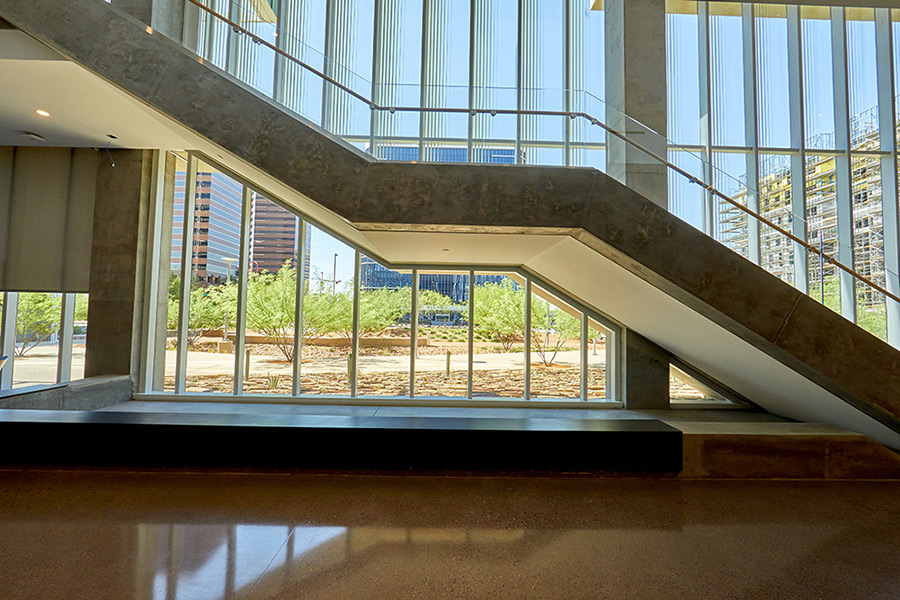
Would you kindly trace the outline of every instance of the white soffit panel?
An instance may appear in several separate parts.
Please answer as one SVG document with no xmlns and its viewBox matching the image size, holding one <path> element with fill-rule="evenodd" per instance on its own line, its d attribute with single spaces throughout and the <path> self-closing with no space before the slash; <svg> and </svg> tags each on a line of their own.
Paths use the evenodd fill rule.
<svg viewBox="0 0 900 600">
<path fill-rule="evenodd" d="M 860 432 L 896 449 L 900 449 L 900 435 L 866 415 L 735 335 L 574 239 L 568 238 L 525 263 L 531 270 L 577 298 L 618 320 L 771 412 L 801 421 L 820 422 Z"/>
</svg>

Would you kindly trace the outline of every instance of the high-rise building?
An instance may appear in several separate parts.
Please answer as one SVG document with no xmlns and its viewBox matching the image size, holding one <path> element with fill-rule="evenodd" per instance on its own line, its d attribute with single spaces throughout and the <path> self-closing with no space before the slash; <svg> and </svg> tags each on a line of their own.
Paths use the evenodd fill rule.
<svg viewBox="0 0 900 600">
<path fill-rule="evenodd" d="M 222 173 L 212 172 L 199 172 L 197 176 L 194 222 L 193 261 L 193 278 L 208 284 L 216 284 L 236 275 L 240 250 L 241 205 L 242 201 L 240 185 Z M 296 268 L 298 231 L 300 221 L 297 217 L 261 195 L 254 192 L 252 197 L 250 221 L 249 259 L 248 269 L 255 272 L 267 271 L 276 272 L 286 263 Z M 172 270 L 177 270 L 181 247 L 186 177 L 185 172 L 177 172 L 176 176 L 175 213 L 172 236 Z M 310 236 L 307 234 L 307 253 L 304 275 L 309 276 L 309 258 Z M 307 233 L 311 229 L 307 223 Z"/>
<path fill-rule="evenodd" d="M 201 172 L 197 173 L 192 256 L 192 278 L 208 284 L 221 283 L 236 273 L 236 262 L 239 258 L 242 197 L 242 187 L 232 179 L 219 172 Z M 176 270 L 181 267 L 176 260 L 181 254 L 184 214 L 184 191 L 186 184 L 186 174 L 180 171 L 176 176 L 174 215 L 172 237 L 172 270 Z"/>
<path fill-rule="evenodd" d="M 254 192 L 251 205 L 249 252 L 249 268 L 255 272 L 276 272 L 285 265 L 296 268 L 298 249 L 300 219 L 277 204 Z M 311 225 L 306 224 L 306 248 L 304 270 L 304 274 L 308 279 L 310 270 Z"/>
<path fill-rule="evenodd" d="M 878 156 L 858 154 L 852 157 L 850 166 L 853 228 L 853 261 L 855 270 L 882 286 L 886 282 L 883 224 L 881 162 Z M 832 257 L 839 252 L 837 219 L 836 160 L 832 154 L 807 152 L 804 169 L 806 206 L 805 227 L 808 242 Z M 790 154 L 767 154 L 760 157 L 759 177 L 757 189 L 760 214 L 782 228 L 791 231 L 794 216 L 791 211 L 792 175 Z M 795 251 L 793 242 L 770 227 L 761 224 L 759 232 L 760 264 L 769 272 L 789 282 L 793 282 Z M 719 223 L 719 234 L 722 241 L 745 256 L 749 253 L 748 222 L 745 213 L 722 201 L 722 217 Z M 858 152 L 877 152 L 879 145 L 879 132 L 874 108 L 850 118 L 852 148 Z M 827 294 L 836 294 L 828 286 L 835 287 L 838 267 L 810 253 L 808 260 L 808 278 L 811 288 L 820 290 L 824 280 Z M 884 298 L 869 287 L 860 286 L 858 294 L 861 306 L 884 305 Z M 746 206 L 748 197 L 746 177 L 733 199 Z M 809 140 L 806 145 L 810 147 L 826 146 L 833 142 L 826 140 Z"/>
</svg>

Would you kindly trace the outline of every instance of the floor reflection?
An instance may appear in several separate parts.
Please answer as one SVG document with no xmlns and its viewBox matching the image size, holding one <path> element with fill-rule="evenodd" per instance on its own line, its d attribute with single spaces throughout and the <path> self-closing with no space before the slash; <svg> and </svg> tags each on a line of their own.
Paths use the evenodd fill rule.
<svg viewBox="0 0 900 600">
<path fill-rule="evenodd" d="M 896 598 L 900 583 L 900 555 L 894 533 L 900 511 L 900 485 L 890 482 L 700 482 L 576 478 L 386 477 L 0 471 L 0 599 L 199 600 L 329 598 L 699 598 Z"/>
<path fill-rule="evenodd" d="M 138 555 L 150 558 L 137 566 L 148 571 L 140 580 L 152 581 L 152 590 L 145 594 L 139 589 L 136 595 L 157 600 L 218 600 L 236 597 L 242 598 L 253 592 L 265 594 L 281 588 L 286 580 L 295 584 L 307 579 L 312 579 L 359 554 L 384 550 L 383 546 L 403 545 L 476 547 L 483 551 L 490 551 L 489 545 L 512 545 L 523 542 L 527 530 L 491 529 L 342 527 L 301 525 L 297 526 L 154 524 L 137 525 Z M 270 556 L 269 550 L 278 546 L 275 556 Z"/>
</svg>

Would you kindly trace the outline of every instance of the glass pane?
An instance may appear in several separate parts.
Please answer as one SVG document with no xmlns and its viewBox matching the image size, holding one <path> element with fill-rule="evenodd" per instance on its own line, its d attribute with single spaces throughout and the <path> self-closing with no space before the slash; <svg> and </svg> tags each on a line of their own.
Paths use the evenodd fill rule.
<svg viewBox="0 0 900 600">
<path fill-rule="evenodd" d="M 599 400 L 608 399 L 609 393 L 607 382 L 607 367 L 609 363 L 610 342 L 612 338 L 610 330 L 596 320 L 589 318 L 588 323 L 588 359 L 587 363 L 588 373 L 588 400 Z"/>
<path fill-rule="evenodd" d="M 853 235 L 855 270 L 862 275 L 882 287 L 886 286 L 882 198 L 881 159 L 877 157 L 855 156 L 851 159 L 853 223 Z M 864 283 L 856 280 L 857 297 L 858 324 L 865 329 L 882 339 L 886 339 L 886 317 L 885 296 Z"/>
<path fill-rule="evenodd" d="M 531 398 L 555 398 L 577 400 L 581 398 L 581 312 L 564 303 L 541 288 L 533 286 L 531 314 Z"/>
<path fill-rule="evenodd" d="M 670 365 L 670 401 L 673 403 L 698 401 L 707 399 L 705 394 L 683 377 L 680 377 L 681 373 L 677 371 Z"/>
<path fill-rule="evenodd" d="M 422 2 L 415 0 L 395 0 L 379 4 L 379 14 L 376 22 L 376 51 L 373 93 L 376 105 L 392 107 L 409 107 L 420 106 L 422 89 L 420 85 L 422 69 Z M 418 140 L 419 135 L 420 113 L 410 111 L 382 111 L 375 112 L 374 133 L 377 145 L 401 143 L 405 140 Z M 375 156 L 380 156 L 376 148 Z"/>
<path fill-rule="evenodd" d="M 474 44 L 472 89 L 473 107 L 483 109 L 517 109 L 517 84 L 518 0 L 492 0 L 476 2 L 473 16 Z M 472 118 L 473 136 L 476 140 L 516 140 L 517 119 L 515 115 L 499 114 L 478 114 Z"/>
<path fill-rule="evenodd" d="M 834 83 L 833 54 L 830 9 L 826 7 L 801 7 L 801 24 L 804 100 L 805 145 L 811 149 L 835 149 Z"/>
<path fill-rule="evenodd" d="M 198 169 L 195 202 L 191 289 L 189 304 L 189 331 L 186 382 L 186 391 L 231 393 L 233 389 L 234 361 L 234 331 L 237 307 L 237 283 L 241 266 L 239 260 L 240 234 L 243 188 L 241 184 L 210 166 L 200 162 Z"/>
<path fill-rule="evenodd" d="M 668 169 L 669 209 L 672 213 L 699 229 L 704 230 L 705 215 L 706 193 L 703 188 L 672 169 Z M 669 150 L 668 155 L 669 161 L 702 181 L 704 177 L 702 160 L 699 155 L 691 152 Z"/>
<path fill-rule="evenodd" d="M 358 391 L 359 395 L 388 396 L 409 396 L 411 301 L 411 291 L 412 277 L 410 273 L 402 273 L 388 269 L 368 256 L 362 256 L 360 272 L 360 346 Z"/>
<path fill-rule="evenodd" d="M 59 347 L 59 335 L 61 312 L 61 294 L 41 292 L 19 292 L 18 297 L 18 309 L 16 321 L 16 343 L 14 355 L 13 388 L 41 384 L 52 384 L 56 382 Z"/>
<path fill-rule="evenodd" d="M 271 97 L 273 90 L 273 80 L 275 61 L 275 53 L 270 47 L 245 34 L 236 35 L 233 31 L 229 41 L 233 46 L 233 72 L 236 77 Z M 253 4 L 232 2 L 231 7 L 232 12 L 230 18 L 251 34 L 274 46 L 277 38 L 275 24 L 268 22 L 258 14 Z"/>
<path fill-rule="evenodd" d="M 705 404 L 713 402 L 726 406 L 735 406 L 733 402 L 723 397 L 689 374 L 674 365 L 670 365 L 670 404 L 689 404 L 701 401 Z"/>
<path fill-rule="evenodd" d="M 279 25 L 278 46 L 291 56 L 322 72 L 325 70 L 325 20 L 327 3 L 304 0 L 294 2 L 286 0 L 287 4 L 283 12 L 283 20 Z M 278 99 L 288 107 L 321 126 L 323 90 L 323 79 L 295 62 L 287 59 L 279 58 L 282 80 L 279 90 Z"/>
<path fill-rule="evenodd" d="M 326 75 L 367 98 L 372 98 L 373 45 L 374 33 L 374 0 L 349 0 L 344 2 L 329 2 L 328 22 L 331 28 L 327 35 L 328 43 L 327 50 Z M 326 83 L 323 104 L 323 125 L 327 130 L 350 139 L 368 141 L 371 130 L 371 111 L 370 106 L 330 83 Z"/>
<path fill-rule="evenodd" d="M 251 201 L 248 287 L 246 313 L 245 351 L 250 357 L 245 359 L 245 372 L 244 391 L 248 393 L 292 393 L 292 366 L 294 358 L 294 334 L 297 273 L 297 257 L 300 221 L 296 216 L 260 195 L 254 192 Z"/>
<path fill-rule="evenodd" d="M 891 30 L 892 28 L 893 66 L 894 98 L 900 97 L 900 9 L 894 9 L 891 11 L 892 17 Z M 896 118 L 900 122 L 900 102 L 895 101 Z M 900 126 L 896 129 L 895 143 L 900 144 Z"/>
<path fill-rule="evenodd" d="M 523 145 L 522 150 L 522 162 L 525 164 L 559 166 L 563 166 L 565 161 L 564 148 L 562 147 Z M 563 118 L 559 117 L 560 121 Z"/>
<path fill-rule="evenodd" d="M 426 32 L 424 38 L 427 44 L 425 51 L 428 57 L 424 65 L 422 98 L 423 106 L 431 108 L 467 108 L 469 103 L 470 3 L 450 0 L 435 0 L 429 3 L 425 16 Z M 464 113 L 424 113 L 422 117 L 422 137 L 433 140 L 450 138 L 467 139 L 469 116 Z M 420 160 L 442 160 L 425 155 Z M 466 159 L 467 149 L 463 146 L 463 163 Z"/>
<path fill-rule="evenodd" d="M 471 162 L 494 164 L 516 164 L 515 148 L 511 146 L 506 147 L 502 146 L 482 144 L 476 144 L 473 149 L 473 156 Z"/>
<path fill-rule="evenodd" d="M 353 281 L 355 250 L 334 237 L 315 227 L 308 229 L 309 247 L 309 271 L 308 284 L 304 293 L 303 320 L 302 376 L 300 390 L 301 394 L 350 395 L 353 299 Z"/>
<path fill-rule="evenodd" d="M 853 150 L 879 150 L 878 117 L 878 92 L 876 58 L 874 9 L 857 9 L 847 12 L 847 52 L 849 87 L 850 143 Z"/>
<path fill-rule="evenodd" d="M 591 148 L 586 143 L 580 146 L 572 146 L 570 150 L 570 166 L 581 166 L 592 167 L 598 170 L 605 172 L 606 164 L 606 153 L 605 149 Z"/>
<path fill-rule="evenodd" d="M 710 4 L 710 46 L 712 114 L 712 140 L 714 145 L 725 146 L 745 146 L 753 141 L 746 138 L 745 125 L 745 107 L 744 88 L 746 63 L 743 53 L 743 27 L 741 15 L 741 5 L 737 3 L 714 2 Z"/>
<path fill-rule="evenodd" d="M 225 21 L 213 16 L 207 11 L 201 10 L 198 35 L 198 51 L 203 58 L 220 68 L 227 69 L 227 62 L 228 48 L 231 41 L 236 35 Z M 207 0 L 206 5 L 214 12 L 227 17 L 231 14 L 232 0 Z"/>
<path fill-rule="evenodd" d="M 565 0 L 522 0 L 521 5 L 522 30 L 520 35 L 521 71 L 519 83 L 522 109 L 528 111 L 564 111 L 566 107 L 565 82 Z M 528 115 L 521 118 L 521 134 L 524 141 L 564 141 L 565 135 L 566 119 L 560 117 Z M 532 159 L 529 164 L 565 164 L 542 162 Z"/>
<path fill-rule="evenodd" d="M 715 188 L 741 205 L 747 206 L 749 201 L 748 194 L 756 191 L 747 189 L 747 161 L 752 159 L 748 155 L 741 153 L 717 153 L 713 152 L 713 184 Z M 715 196 L 714 201 L 713 228 L 716 239 L 733 250 L 749 259 L 749 216 L 737 207 Z"/>
<path fill-rule="evenodd" d="M 164 391 L 174 391 L 175 385 L 177 354 L 177 337 L 180 300 L 182 241 L 184 217 L 186 178 L 186 161 L 176 156 L 172 219 L 171 224 L 171 244 L 168 255 L 168 261 L 170 265 L 170 273 L 168 285 L 167 332 L 165 346 Z M 166 253 L 163 248 L 161 260 L 166 260 Z"/>
<path fill-rule="evenodd" d="M 576 0 L 570 2 L 569 37 L 570 52 L 569 67 L 569 110 L 601 118 L 605 113 L 605 29 L 604 10 L 591 10 L 591 0 Z M 582 156 L 577 155 L 575 148 L 578 144 L 602 143 L 605 139 L 605 132 L 601 127 L 592 125 L 587 118 L 577 118 L 569 122 L 570 132 L 570 140 L 573 154 L 570 158 L 570 165 L 594 165 Z"/>
<path fill-rule="evenodd" d="M 73 343 L 71 373 L 70 380 L 74 380 L 84 379 L 85 354 L 85 346 L 88 323 L 88 312 L 89 294 L 75 294 L 75 301 L 74 319 L 73 330 Z"/>
<path fill-rule="evenodd" d="M 791 155 L 760 154 L 759 159 L 759 180 L 758 191 L 760 214 L 771 222 L 787 231 L 791 231 L 792 224 L 791 201 L 792 188 Z M 760 223 L 760 265 L 774 275 L 789 283 L 793 283 L 793 242 L 775 229 Z"/>
<path fill-rule="evenodd" d="M 838 251 L 835 170 L 835 157 L 808 154 L 806 158 L 806 193 L 808 242 L 830 256 Z M 821 301 L 834 310 L 840 311 L 840 294 L 837 268 L 825 261 L 817 254 L 811 254 L 808 259 L 810 296 Z"/>
<path fill-rule="evenodd" d="M 788 29 L 786 9 L 784 5 L 756 5 L 756 31 L 757 91 L 759 144 L 763 147 L 790 147 L 790 105 L 788 73 Z"/>
<path fill-rule="evenodd" d="M 503 397 L 524 398 L 525 283 L 521 277 L 488 273 L 477 273 L 475 284 L 475 319 L 474 323 L 475 353 L 473 360 L 473 396 L 493 398 Z"/>
<path fill-rule="evenodd" d="M 699 27 L 696 2 L 685 2 L 680 4 L 692 5 L 686 10 L 677 12 L 669 12 L 666 16 L 667 54 L 667 76 L 668 138 L 677 144 L 696 145 L 701 144 Z"/>
<path fill-rule="evenodd" d="M 469 275 L 462 273 L 420 273 L 418 296 L 418 331 L 415 388 L 415 396 L 446 396 L 467 397 L 468 351 L 468 311 Z"/>
</svg>

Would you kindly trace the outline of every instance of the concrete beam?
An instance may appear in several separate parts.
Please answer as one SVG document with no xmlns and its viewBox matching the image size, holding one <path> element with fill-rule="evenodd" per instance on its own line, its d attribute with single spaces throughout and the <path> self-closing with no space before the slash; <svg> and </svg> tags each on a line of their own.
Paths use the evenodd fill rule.
<svg viewBox="0 0 900 600">
<path fill-rule="evenodd" d="M 125 375 L 115 377 L 93 377 L 68 383 L 48 386 L 40 385 L 33 388 L 21 388 L 0 393 L 0 409 L 78 410 L 95 410 L 129 401 L 133 397 L 132 380 Z"/>
<path fill-rule="evenodd" d="M 670 402 L 669 362 L 670 354 L 666 350 L 636 332 L 629 330 L 625 332 L 624 379 L 624 394 L 625 408 L 632 410 L 668 410 Z"/>
</svg>

